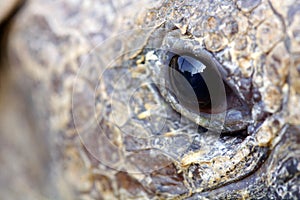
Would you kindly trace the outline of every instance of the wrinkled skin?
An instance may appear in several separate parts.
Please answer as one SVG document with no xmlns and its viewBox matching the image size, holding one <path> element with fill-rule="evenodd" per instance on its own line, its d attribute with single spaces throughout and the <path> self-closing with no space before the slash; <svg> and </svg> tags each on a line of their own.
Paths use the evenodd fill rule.
<svg viewBox="0 0 300 200">
<path fill-rule="evenodd" d="M 40 199 L 44 197 L 52 199 L 173 199 L 300 199 L 300 41 L 299 35 L 300 13 L 300 4 L 297 0 L 284 2 L 256 0 L 246 1 L 217 1 L 109 2 L 70 1 L 56 2 L 37 0 L 28 2 L 14 19 L 9 30 L 7 63 L 1 78 L 0 120 L 1 124 L 1 167 L 1 193 L 8 199 Z M 200 57 L 205 51 L 205 58 L 213 60 L 220 72 L 220 81 L 230 87 L 232 98 L 227 98 L 228 106 L 238 100 L 242 103 L 221 113 L 221 117 L 201 112 L 196 114 L 175 100 L 162 82 L 165 78 L 163 57 L 160 50 L 187 53 Z"/>
</svg>

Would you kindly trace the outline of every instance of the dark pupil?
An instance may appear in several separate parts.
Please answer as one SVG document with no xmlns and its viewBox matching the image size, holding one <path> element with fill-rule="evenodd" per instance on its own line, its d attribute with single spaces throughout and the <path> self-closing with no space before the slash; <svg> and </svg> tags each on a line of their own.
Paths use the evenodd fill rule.
<svg viewBox="0 0 300 200">
<path fill-rule="evenodd" d="M 197 99 L 199 108 L 208 108 L 211 102 L 210 98 L 210 94 L 207 86 L 203 76 L 205 75 L 206 66 L 199 61 L 191 57 L 185 56 L 179 56 L 177 55 L 172 58 L 169 65 L 179 73 L 170 73 L 170 80 L 172 88 L 175 92 L 177 97 L 179 95 L 180 99 L 187 103 L 191 103 L 189 97 L 191 96 L 190 92 L 192 92 L 190 88 L 192 88 Z M 182 83 L 183 78 L 189 83 L 189 87 Z"/>
</svg>

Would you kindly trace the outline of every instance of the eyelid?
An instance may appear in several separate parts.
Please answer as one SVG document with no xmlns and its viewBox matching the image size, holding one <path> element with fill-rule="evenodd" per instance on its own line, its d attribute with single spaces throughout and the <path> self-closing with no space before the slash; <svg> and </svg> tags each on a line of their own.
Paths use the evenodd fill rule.
<svg viewBox="0 0 300 200">
<path fill-rule="evenodd" d="M 227 80 L 228 74 L 224 67 L 217 61 L 214 55 L 205 49 L 198 41 L 182 35 L 179 30 L 170 31 L 166 30 L 159 30 L 153 34 L 154 42 L 150 44 L 149 59 L 149 69 L 151 74 L 151 78 L 161 95 L 172 108 L 186 118 L 201 126 L 214 131 L 220 131 L 222 128 L 222 132 L 232 132 L 245 129 L 248 125 L 252 121 L 249 108 L 239 95 L 233 81 L 232 83 Z M 197 113 L 191 112 L 179 103 L 175 96 L 168 91 L 166 86 L 166 82 L 163 77 L 169 71 L 169 63 L 172 57 L 177 54 L 189 56 L 200 61 L 211 68 L 215 69 L 216 73 L 218 73 L 221 81 L 227 85 L 230 90 L 230 102 L 233 98 L 232 108 L 222 113 L 217 114 Z"/>
<path fill-rule="evenodd" d="M 188 56 L 193 57 L 196 59 L 201 60 L 201 62 L 208 62 L 209 66 L 211 64 L 215 65 L 218 70 L 222 76 L 223 78 L 228 76 L 228 72 L 223 68 L 215 58 L 213 54 L 206 50 L 204 46 L 200 44 L 197 40 L 192 39 L 183 37 L 179 29 L 174 29 L 176 30 L 165 30 L 160 32 L 163 32 L 159 35 L 164 39 L 162 39 L 160 49 L 166 52 L 172 52 L 175 54 L 182 55 L 184 54 Z M 209 62 L 214 62 L 212 63 Z"/>
</svg>

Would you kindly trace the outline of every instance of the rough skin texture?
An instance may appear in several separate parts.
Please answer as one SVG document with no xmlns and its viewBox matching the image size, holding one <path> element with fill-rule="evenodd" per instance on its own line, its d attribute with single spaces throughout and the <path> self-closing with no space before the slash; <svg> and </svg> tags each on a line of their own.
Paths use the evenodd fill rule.
<svg viewBox="0 0 300 200">
<path fill-rule="evenodd" d="M 0 101 L 1 147 L 0 159 L 6 164 L 1 165 L 1 192 L 6 198 L 23 199 L 215 199 L 300 199 L 300 28 L 300 1 L 255 0 L 173 1 L 150 2 L 142 1 L 59 1 L 29 0 L 14 20 L 9 31 L 7 68 L 1 77 Z M 233 98 L 226 98 L 229 104 L 239 99 L 242 104 L 227 110 L 220 117 L 201 113 L 197 115 L 183 107 L 160 83 L 164 78 L 161 49 L 169 51 L 175 50 L 201 56 L 205 52 L 205 58 L 213 60 L 221 71 L 222 81 L 231 88 Z"/>
</svg>

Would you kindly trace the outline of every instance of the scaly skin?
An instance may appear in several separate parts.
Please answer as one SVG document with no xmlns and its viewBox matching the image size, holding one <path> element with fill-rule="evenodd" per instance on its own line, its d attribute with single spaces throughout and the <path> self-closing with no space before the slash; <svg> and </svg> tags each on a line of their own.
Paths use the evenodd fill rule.
<svg viewBox="0 0 300 200">
<path fill-rule="evenodd" d="M 9 34 L 8 54 L 8 91 L 24 91 L 7 95 L 7 107 L 2 109 L 0 121 L 6 123 L 3 133 L 8 133 L 11 127 L 17 127 L 13 132 L 17 135 L 2 134 L 3 141 L 9 141 L 19 148 L 24 149 L 23 154 L 13 153 L 1 153 L 0 157 L 6 160 L 4 169 L 9 171 L 5 174 L 28 173 L 23 169 L 31 168 L 44 176 L 42 180 L 27 176 L 21 176 L 20 181 L 1 175 L 1 180 L 9 180 L 8 191 L 15 191 L 27 184 L 33 185 L 33 190 L 24 190 L 28 198 L 37 198 L 41 195 L 49 198 L 78 199 L 247 199 L 300 199 L 300 78 L 300 44 L 298 23 L 300 25 L 300 2 L 296 0 L 283 2 L 257 0 L 245 1 L 211 1 L 113 2 L 64 1 L 51 3 L 44 0 L 29 1 L 15 20 Z M 198 114 L 186 109 L 164 86 L 165 74 L 164 59 L 165 51 L 188 53 L 202 59 L 212 60 L 220 72 L 223 81 L 232 91 L 227 99 L 228 103 L 233 105 L 220 115 Z M 21 101 L 27 107 L 21 112 L 16 107 Z M 25 156 L 36 161 L 27 163 L 19 158 Z M 18 193 L 13 195 L 8 192 L 7 197 L 21 198 Z M 30 142 L 21 138 L 31 138 Z M 18 136 L 21 129 L 23 134 Z"/>
</svg>

